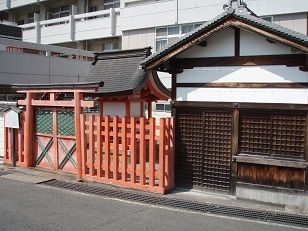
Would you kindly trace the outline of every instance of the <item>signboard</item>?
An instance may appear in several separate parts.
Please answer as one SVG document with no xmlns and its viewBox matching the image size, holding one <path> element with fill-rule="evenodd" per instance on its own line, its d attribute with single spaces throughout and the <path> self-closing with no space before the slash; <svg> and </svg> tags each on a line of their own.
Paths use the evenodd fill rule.
<svg viewBox="0 0 308 231">
<path fill-rule="evenodd" d="M 5 111 L 5 127 L 8 128 L 14 128 L 19 129 L 19 115 L 20 111 L 17 107 L 16 109 L 14 108 L 10 108 Z"/>
</svg>

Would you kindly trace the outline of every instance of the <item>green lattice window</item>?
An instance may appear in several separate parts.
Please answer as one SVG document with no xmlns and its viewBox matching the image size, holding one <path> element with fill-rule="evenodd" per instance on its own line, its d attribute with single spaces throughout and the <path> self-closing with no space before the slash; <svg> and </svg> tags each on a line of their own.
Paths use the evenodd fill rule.
<svg viewBox="0 0 308 231">
<path fill-rule="evenodd" d="M 72 111 L 58 111 L 57 114 L 57 133 L 58 135 L 69 136 L 74 136 L 75 134 L 75 127 L 74 116 L 74 112 Z"/>
<path fill-rule="evenodd" d="M 36 110 L 35 113 L 35 125 L 36 133 L 40 133 L 51 134 L 53 133 L 53 120 L 52 111 L 48 110 Z"/>
</svg>

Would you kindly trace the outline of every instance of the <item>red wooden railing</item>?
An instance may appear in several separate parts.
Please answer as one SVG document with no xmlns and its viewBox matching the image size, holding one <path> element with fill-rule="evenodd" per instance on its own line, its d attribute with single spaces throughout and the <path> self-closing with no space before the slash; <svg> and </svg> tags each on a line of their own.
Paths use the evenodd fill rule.
<svg viewBox="0 0 308 231">
<path fill-rule="evenodd" d="M 147 119 L 143 117 L 136 118 L 100 116 L 96 114 L 81 114 L 81 143 L 82 151 L 81 155 L 82 159 L 82 179 L 86 179 L 125 187 L 160 193 L 164 193 L 174 187 L 174 122 L 173 118 L 165 118 L 158 120 L 154 118 Z M 15 146 L 14 146 L 16 162 L 16 166 L 27 167 L 25 164 L 24 139 L 24 116 L 21 116 L 21 128 L 14 131 L 15 137 Z M 12 148 L 10 143 L 11 133 L 9 129 L 5 128 L 5 153 L 4 162 L 7 164 L 12 164 L 11 151 Z M 35 156 L 33 156 L 31 160 L 35 160 Z"/>
<path fill-rule="evenodd" d="M 143 117 L 139 118 L 113 117 L 106 116 L 104 117 L 92 114 L 83 114 L 81 118 L 81 130 L 85 132 L 82 138 L 82 172 L 83 178 L 106 183 L 110 183 L 115 185 L 138 189 L 155 192 L 164 193 L 174 186 L 174 128 L 173 130 L 174 123 L 173 119 L 169 118 L 160 119 L 158 122 L 153 118 L 147 119 Z"/>
</svg>

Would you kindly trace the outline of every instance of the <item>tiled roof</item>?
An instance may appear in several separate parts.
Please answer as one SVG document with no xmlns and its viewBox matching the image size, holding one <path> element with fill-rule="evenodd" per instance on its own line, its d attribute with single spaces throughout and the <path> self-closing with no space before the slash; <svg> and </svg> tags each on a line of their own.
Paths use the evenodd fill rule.
<svg viewBox="0 0 308 231">
<path fill-rule="evenodd" d="M 144 67 L 156 60 L 162 57 L 166 54 L 176 49 L 190 40 L 190 39 L 195 38 L 202 34 L 204 31 L 209 30 L 213 28 L 223 22 L 229 19 L 236 19 L 238 20 L 275 34 L 308 47 L 308 36 L 305 35 L 264 20 L 254 15 L 246 14 L 242 14 L 235 12 L 229 13 L 225 11 L 225 12 L 221 14 L 209 21 L 203 24 L 191 32 L 187 34 L 175 42 L 170 44 L 164 49 L 158 52 L 153 54 L 145 59 L 141 64 Z"/>
<path fill-rule="evenodd" d="M 145 49 L 128 50 L 124 51 L 108 52 L 97 53 L 92 67 L 88 76 L 87 81 L 104 81 L 104 86 L 99 89 L 98 93 L 109 95 L 126 94 L 131 94 L 136 91 L 141 90 L 145 83 L 147 78 L 147 73 L 142 69 L 140 69 L 140 62 L 149 55 L 150 48 L 143 48 Z"/>
</svg>

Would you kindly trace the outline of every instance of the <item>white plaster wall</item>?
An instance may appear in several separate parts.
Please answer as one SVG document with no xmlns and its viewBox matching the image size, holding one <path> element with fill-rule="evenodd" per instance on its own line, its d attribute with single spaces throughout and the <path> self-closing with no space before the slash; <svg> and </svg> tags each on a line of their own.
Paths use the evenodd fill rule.
<svg viewBox="0 0 308 231">
<path fill-rule="evenodd" d="M 194 101 L 217 102 L 237 102 L 260 103 L 277 103 L 300 104 L 308 104 L 308 89 L 298 89 L 258 88 L 248 89 L 250 88 L 177 88 L 176 95 L 177 93 L 177 101 Z"/>
<path fill-rule="evenodd" d="M 268 42 L 264 36 L 259 35 L 255 33 L 242 30 L 240 32 L 240 55 L 242 56 L 257 55 L 266 55 L 287 54 L 292 54 L 291 49 L 291 48 L 287 46 L 280 43 L 272 43 Z"/>
<path fill-rule="evenodd" d="M 4 157 L 4 115 L 0 113 L 0 158 L 3 157 Z"/>
<path fill-rule="evenodd" d="M 140 102 L 131 102 L 130 105 L 130 113 L 132 117 L 140 117 L 141 115 L 140 106 Z"/>
<path fill-rule="evenodd" d="M 177 58 L 189 58 L 210 57 L 219 57 L 230 56 L 234 56 L 234 30 L 230 28 L 229 28 L 222 31 L 207 39 L 207 46 L 205 47 L 201 47 L 197 45 L 190 48 L 186 50 L 177 56 Z"/>
<path fill-rule="evenodd" d="M 44 56 L 20 53 L 0 52 L 0 78 L 2 84 L 25 83 L 69 83 L 81 81 L 84 81 L 86 77 L 91 65 L 91 61 L 82 61 L 56 57 Z"/>
<path fill-rule="evenodd" d="M 308 82 L 308 73 L 300 71 L 298 67 L 274 66 L 245 67 L 236 66 L 234 67 L 217 67 L 199 68 L 195 68 L 190 70 L 186 70 L 182 73 L 177 75 L 177 83 L 199 83 L 222 82 L 243 82 L 250 83 L 248 82 L 265 83 L 272 83 L 279 82 L 277 83 L 300 82 Z"/>
<path fill-rule="evenodd" d="M 125 103 L 119 102 L 104 102 L 103 105 L 103 115 L 116 116 L 126 116 L 126 108 Z"/>
</svg>

